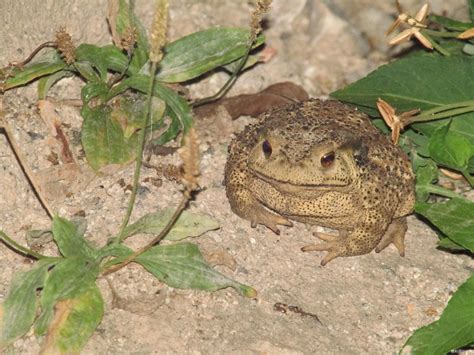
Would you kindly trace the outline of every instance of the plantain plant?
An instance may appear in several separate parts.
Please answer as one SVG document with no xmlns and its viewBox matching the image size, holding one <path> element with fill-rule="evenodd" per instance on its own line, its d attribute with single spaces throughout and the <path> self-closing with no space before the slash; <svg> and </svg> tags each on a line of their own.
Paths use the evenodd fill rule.
<svg viewBox="0 0 474 355">
<path fill-rule="evenodd" d="M 133 188 L 127 212 L 117 234 L 109 237 L 107 244 L 100 247 L 93 246 L 85 237 L 85 221 L 71 221 L 51 213 L 52 221 L 51 232 L 59 252 L 57 257 L 44 256 L 17 243 L 4 232 L 0 230 L 0 240 L 13 250 L 38 261 L 31 270 L 16 274 L 11 282 L 9 294 L 0 307 L 0 350 L 7 347 L 33 327 L 35 334 L 42 340 L 42 350 L 46 352 L 77 352 L 83 347 L 101 321 L 104 311 L 104 302 L 100 291 L 96 284 L 97 279 L 113 272 L 132 262 L 137 263 L 159 280 L 174 288 L 190 288 L 212 291 L 231 286 L 243 296 L 254 297 L 256 293 L 254 289 L 231 279 L 213 269 L 207 264 L 196 245 L 186 242 L 159 245 L 162 239 L 176 241 L 220 227 L 212 218 L 184 211 L 189 199 L 198 186 L 197 181 L 199 161 L 197 140 L 193 127 L 190 102 L 172 89 L 172 85 L 186 82 L 221 67 L 232 73 L 229 83 L 234 81 L 239 70 L 255 64 L 255 57 L 249 54 L 250 50 L 264 44 L 264 38 L 260 33 L 259 21 L 269 5 L 270 1 L 258 1 L 250 30 L 238 28 L 212 28 L 194 33 L 167 44 L 166 39 L 168 4 L 166 0 L 158 0 L 155 21 L 149 40 L 145 29 L 133 12 L 133 1 L 118 0 L 111 27 L 115 43 L 101 47 L 91 44 L 81 44 L 75 48 L 68 33 L 63 28 L 56 33 L 56 40 L 42 44 L 23 62 L 0 70 L 0 90 L 6 91 L 37 80 L 39 98 L 44 99 L 52 86 L 64 77 L 79 76 L 84 82 L 81 92 L 82 106 L 81 113 L 82 119 L 81 140 L 87 161 L 94 170 L 98 171 L 110 164 L 123 164 L 136 159 Z M 165 144 L 181 135 L 183 144 L 179 152 L 183 162 L 183 197 L 177 208 L 160 210 L 143 216 L 133 223 L 129 223 L 138 187 L 145 137 L 151 137 L 153 132 L 162 132 L 154 140 L 154 144 Z M 123 240 L 139 233 L 151 234 L 155 237 L 144 247 L 135 251 L 124 245 Z"/>
</svg>

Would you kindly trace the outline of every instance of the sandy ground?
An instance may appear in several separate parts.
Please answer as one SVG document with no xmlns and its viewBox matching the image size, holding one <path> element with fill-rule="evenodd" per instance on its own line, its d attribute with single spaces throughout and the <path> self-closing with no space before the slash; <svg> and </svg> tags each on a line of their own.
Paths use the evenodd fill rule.
<svg viewBox="0 0 474 355">
<path fill-rule="evenodd" d="M 195 122 L 201 137 L 201 191 L 190 204 L 190 211 L 207 214 L 219 221 L 221 228 L 193 240 L 222 273 L 257 289 L 259 295 L 254 299 L 242 298 L 232 288 L 210 293 L 198 291 L 172 289 L 159 282 L 138 266 L 132 265 L 109 277 L 122 301 L 120 307 L 113 309 L 110 289 L 104 279 L 98 280 L 106 301 L 106 311 L 103 321 L 85 349 L 83 353 L 305 353 L 396 353 L 413 330 L 437 319 L 450 296 L 474 269 L 474 260 L 468 256 L 451 254 L 436 248 L 437 236 L 428 226 L 414 216 L 409 218 L 406 258 L 401 258 L 392 246 L 380 253 L 351 258 L 338 258 L 324 267 L 319 266 L 323 253 L 301 253 L 300 248 L 315 241 L 312 233 L 318 228 L 298 223 L 292 228 L 283 228 L 280 237 L 261 226 L 255 229 L 231 212 L 222 183 L 228 145 L 234 133 L 253 120 L 247 117 L 232 121 L 226 117 L 218 117 L 211 123 Z M 278 81 L 292 80 L 304 86 L 314 96 L 321 96 L 365 74 L 388 58 L 385 45 L 355 23 L 351 20 L 369 10 L 363 1 L 358 1 L 359 13 L 344 6 L 344 1 L 336 1 L 337 8 L 330 8 L 318 1 L 276 1 L 269 20 L 268 43 L 279 52 L 272 61 L 244 74 L 234 89 L 233 93 L 254 92 Z M 86 173 L 77 175 L 76 184 L 55 185 L 51 187 L 54 208 L 63 216 L 85 215 L 88 221 L 88 239 L 100 246 L 118 229 L 128 198 L 133 166 L 128 166 L 107 176 L 94 177 Z M 0 135 L 0 228 L 23 244 L 27 229 L 47 228 L 50 222 L 28 184 L 4 135 Z M 7 119 L 14 130 L 14 137 L 27 157 L 27 162 L 38 175 L 53 177 L 58 173 L 50 163 L 58 147 L 37 112 L 35 85 L 6 93 L 0 100 Z M 234 2 L 219 6 L 217 1 L 180 1 L 172 6 L 171 37 L 175 37 L 214 25 L 246 25 L 249 7 L 246 2 Z M 176 205 L 181 197 L 179 184 L 157 176 L 154 170 L 144 168 L 134 219 L 157 208 Z M 64 0 L 74 14 L 95 14 L 90 31 L 74 32 L 79 26 L 76 17 L 70 26 L 75 37 L 106 43 L 109 37 L 102 35 L 104 2 L 82 6 Z M 13 273 L 30 268 L 30 261 L 0 245 L 0 301 L 6 297 Z M 58 103 L 56 107 L 64 129 L 78 157 L 82 161 L 78 137 L 81 121 L 78 108 Z M 22 42 L 21 38 L 34 31 L 29 26 L 17 34 L 13 14 L 6 18 L 9 39 L 18 36 L 18 42 L 6 42 L 4 52 L 17 59 L 27 52 L 31 38 Z M 50 93 L 55 100 L 78 98 L 81 82 L 67 78 Z M 213 91 L 225 81 L 225 74 L 219 73 L 189 87 L 193 95 L 200 96 Z M 38 353 L 39 347 L 33 333 L 13 344 L 14 353 Z M 283 313 L 274 307 L 277 302 L 291 305 L 317 317 L 289 312 Z M 389 26 L 393 11 L 373 6 L 381 22 Z M 46 3 L 52 23 L 62 23 L 53 16 L 66 10 L 50 1 Z M 136 9 L 146 23 L 150 23 L 150 6 L 139 1 Z M 178 163 L 178 156 L 154 157 L 152 163 Z M 39 42 L 49 38 L 46 30 L 32 35 Z M 133 238 L 130 245 L 137 248 L 146 238 Z M 54 246 L 47 243 L 41 252 L 54 254 Z M 225 14 L 232 10 L 236 15 L 227 22 Z M 340 47 L 329 44 L 336 39 L 341 43 Z M 315 13 L 322 17 L 313 19 Z"/>
</svg>

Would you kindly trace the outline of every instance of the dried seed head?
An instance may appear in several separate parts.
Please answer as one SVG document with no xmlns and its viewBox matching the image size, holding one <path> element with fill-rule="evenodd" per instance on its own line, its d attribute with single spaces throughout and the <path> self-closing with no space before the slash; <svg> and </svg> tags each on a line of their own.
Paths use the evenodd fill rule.
<svg viewBox="0 0 474 355">
<path fill-rule="evenodd" d="M 182 178 L 182 182 L 186 188 L 186 190 L 190 192 L 199 189 L 198 178 L 199 174 L 200 176 L 199 163 L 199 143 L 197 135 L 195 130 L 191 127 L 188 132 L 184 138 L 184 145 L 180 148 L 178 152 L 183 162 L 183 169 L 184 173 Z"/>
<path fill-rule="evenodd" d="M 123 33 L 122 38 L 121 36 L 120 44 L 121 48 L 128 52 L 131 52 L 135 46 L 137 41 L 138 33 L 136 28 L 134 27 L 127 27 Z"/>
<path fill-rule="evenodd" d="M 256 39 L 259 33 L 262 31 L 261 22 L 263 15 L 268 12 L 270 6 L 272 2 L 272 0 L 256 0 L 255 4 L 255 8 L 251 16 L 251 21 L 250 25 L 251 29 L 251 36 L 250 38 L 253 43 Z"/>
<path fill-rule="evenodd" d="M 66 31 L 64 27 L 60 27 L 56 34 L 56 43 L 58 49 L 62 54 L 66 63 L 69 64 L 73 63 L 75 59 L 75 47 L 72 41 L 71 37 Z"/>
<path fill-rule="evenodd" d="M 150 36 L 150 42 L 151 46 L 150 53 L 150 60 L 156 63 L 160 61 L 163 56 L 162 48 L 165 46 L 167 38 L 168 14 L 168 0 L 157 0 L 153 26 Z"/>
</svg>

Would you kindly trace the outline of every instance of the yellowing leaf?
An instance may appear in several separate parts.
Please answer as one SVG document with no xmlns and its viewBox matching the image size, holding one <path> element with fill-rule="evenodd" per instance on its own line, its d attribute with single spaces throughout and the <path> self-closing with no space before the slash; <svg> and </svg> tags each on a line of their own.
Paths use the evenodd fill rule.
<svg viewBox="0 0 474 355">
<path fill-rule="evenodd" d="M 41 352 L 45 354 L 68 353 L 78 353 L 86 343 L 99 324 L 102 318 L 104 309 L 103 300 L 100 291 L 95 284 L 91 284 L 90 287 L 76 297 L 58 301 L 55 306 L 54 315 L 49 325 L 45 341 L 42 346 Z"/>
</svg>

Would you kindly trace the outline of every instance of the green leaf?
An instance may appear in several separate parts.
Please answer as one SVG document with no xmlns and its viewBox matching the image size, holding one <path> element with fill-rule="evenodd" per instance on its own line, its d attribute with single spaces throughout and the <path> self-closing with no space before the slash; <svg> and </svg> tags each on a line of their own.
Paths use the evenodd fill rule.
<svg viewBox="0 0 474 355">
<path fill-rule="evenodd" d="M 91 284 L 94 284 L 99 272 L 99 265 L 92 260 L 84 257 L 69 257 L 58 263 L 50 272 L 43 289 L 40 301 L 42 311 L 38 319 L 35 324 L 35 334 L 44 336 L 54 315 L 54 307 L 59 300 L 74 298 L 89 289 Z"/>
<path fill-rule="evenodd" d="M 16 274 L 11 283 L 9 294 L 4 302 L 0 306 L 0 350 L 10 344 L 18 338 L 22 336 L 29 330 L 33 323 L 36 313 L 36 308 L 37 290 L 43 287 L 49 268 L 57 261 L 50 259 L 44 259 L 39 261 L 35 268 L 26 272 Z"/>
<path fill-rule="evenodd" d="M 174 91 L 155 81 L 153 95 L 158 97 L 165 101 L 168 108 L 175 114 L 169 116 L 173 119 L 178 119 L 185 134 L 192 124 L 191 110 L 186 100 Z M 113 97 L 126 90 L 131 88 L 147 95 L 150 77 L 146 75 L 135 75 L 124 80 L 110 91 L 109 98 Z"/>
<path fill-rule="evenodd" d="M 474 27 L 474 23 L 470 22 L 463 22 L 459 21 L 443 16 L 434 15 L 430 15 L 429 18 L 430 21 L 437 23 L 441 25 L 447 29 L 454 31 L 464 31 Z"/>
<path fill-rule="evenodd" d="M 102 320 L 104 309 L 104 302 L 100 291 L 96 285 L 92 283 L 80 293 L 72 297 L 58 301 L 55 307 L 55 313 L 45 341 L 43 345 L 42 353 L 62 353 L 60 354 L 78 353 L 84 346 Z"/>
<path fill-rule="evenodd" d="M 66 257 L 82 255 L 94 259 L 97 255 L 97 251 L 92 248 L 84 238 L 84 232 L 78 225 L 56 215 L 53 218 L 52 230 L 54 239 L 62 255 Z"/>
<path fill-rule="evenodd" d="M 197 77 L 220 66 L 230 63 L 241 57 L 246 53 L 249 36 L 249 30 L 238 28 L 222 28 L 216 27 L 197 32 L 181 38 L 167 45 L 164 49 L 165 55 L 159 66 L 159 71 L 156 76 L 159 81 L 173 83 L 186 81 Z M 253 48 L 260 46 L 265 40 L 263 36 L 259 36 Z"/>
<path fill-rule="evenodd" d="M 228 287 L 232 287 L 242 295 L 248 297 L 256 297 L 256 291 L 252 288 L 228 278 L 210 267 L 205 261 L 196 245 L 188 243 L 179 243 L 170 245 L 160 245 L 153 247 L 139 256 L 136 260 L 140 264 L 157 278 L 171 287 L 185 289 L 191 288 L 213 291 Z"/>
<path fill-rule="evenodd" d="M 4 81 L 0 86 L 3 91 L 23 85 L 24 85 L 34 80 L 44 76 L 53 74 L 62 70 L 68 65 L 64 62 L 58 58 L 52 61 L 35 63 L 25 66 L 22 70 L 18 69 L 15 69 L 9 78 Z"/>
<path fill-rule="evenodd" d="M 41 99 L 45 99 L 47 95 L 48 92 L 53 85 L 63 78 L 67 77 L 71 77 L 75 74 L 69 70 L 62 70 L 55 73 L 41 78 L 38 82 L 38 98 Z"/>
<path fill-rule="evenodd" d="M 122 36 L 127 28 L 131 27 L 136 29 L 138 35 L 136 47 L 134 50 L 132 59 L 131 63 L 133 67 L 140 68 L 147 62 L 148 58 L 149 48 L 148 37 L 145 28 L 135 15 L 131 6 L 124 0 L 119 0 L 119 10 L 117 18 L 116 27 L 118 33 Z"/>
<path fill-rule="evenodd" d="M 417 167 L 419 168 L 416 171 L 416 191 L 417 201 L 426 201 L 430 194 L 430 185 L 438 179 L 438 168 L 431 160 L 425 159 L 426 165 Z"/>
<path fill-rule="evenodd" d="M 432 323 L 415 331 L 413 335 L 409 338 L 404 347 L 411 346 L 410 353 L 415 355 L 422 354 L 442 355 L 462 347 L 470 344 L 474 342 L 474 275 L 471 275 L 467 281 L 459 287 L 448 303 L 439 320 Z"/>
<path fill-rule="evenodd" d="M 474 150 L 468 140 L 462 135 L 456 132 L 450 131 L 451 124 L 451 120 L 449 123 L 437 129 L 430 138 L 429 151 L 432 158 L 439 164 L 456 170 L 463 171 L 468 169 L 469 160 L 474 156 Z"/>
<path fill-rule="evenodd" d="M 128 138 L 125 137 L 124 132 L 119 121 L 112 115 L 112 109 L 104 105 L 100 105 L 91 109 L 85 106 L 81 112 L 84 119 L 82 127 L 81 136 L 82 144 L 89 164 L 94 170 L 98 170 L 103 167 L 109 164 L 124 164 L 134 159 L 137 145 L 137 135 L 135 134 Z"/>
<path fill-rule="evenodd" d="M 168 109 L 165 113 L 166 114 L 171 118 L 171 122 L 167 128 L 157 139 L 153 140 L 153 144 L 158 145 L 163 145 L 177 137 L 180 131 L 181 125 L 180 127 L 180 122 L 179 120 L 173 111 Z"/>
<path fill-rule="evenodd" d="M 401 59 L 380 67 L 366 77 L 346 87 L 331 94 L 334 98 L 356 105 L 363 111 L 375 116 L 380 116 L 375 106 L 378 96 L 388 102 L 400 112 L 416 108 L 423 110 L 440 107 L 444 105 L 473 100 L 474 81 L 465 79 L 474 76 L 474 58 L 463 55 L 455 55 L 447 57 L 432 53 L 433 54 L 420 53 Z M 474 111 L 455 116 L 450 127 L 450 131 L 464 137 L 474 147 Z M 411 127 L 429 137 L 440 127 L 449 122 L 449 118 L 435 121 L 412 124 Z M 469 166 L 470 172 L 474 171 L 474 159 Z"/>
<path fill-rule="evenodd" d="M 457 244 L 462 246 L 472 252 L 474 252 L 474 217 L 474 202 L 461 199 L 452 199 L 447 202 L 430 204 L 426 203 L 417 203 L 415 206 L 415 211 L 425 217 L 450 239 Z"/>
<path fill-rule="evenodd" d="M 410 56 L 380 67 L 364 78 L 346 87 L 331 94 L 335 98 L 361 107 L 378 116 L 376 106 L 376 102 L 379 97 L 387 101 L 400 112 L 416 108 L 424 110 L 458 102 L 471 100 L 474 89 L 474 82 L 465 78 L 474 76 L 474 58 L 466 56 L 453 56 L 447 57 L 436 54 L 429 54 L 423 53 Z"/>
<path fill-rule="evenodd" d="M 107 71 L 109 70 L 121 73 L 127 68 L 126 74 L 130 75 L 136 73 L 140 67 L 131 62 L 127 69 L 128 61 L 127 56 L 118 48 L 112 45 L 109 45 L 101 47 L 89 44 L 80 44 L 76 50 L 76 61 L 79 62 L 83 61 L 89 63 L 98 70 L 102 81 L 106 82 L 107 76 Z"/>
<path fill-rule="evenodd" d="M 99 75 L 98 74 L 98 73 L 90 63 L 86 61 L 77 61 L 74 63 L 74 67 L 85 80 L 91 82 L 98 82 L 103 81 Z"/>
<path fill-rule="evenodd" d="M 81 90 L 81 97 L 82 101 L 86 104 L 90 102 L 93 98 L 97 98 L 97 97 L 103 102 L 105 101 L 109 92 L 109 88 L 105 82 L 100 81 L 98 82 L 91 82 L 83 86 Z"/>
<path fill-rule="evenodd" d="M 187 211 L 183 211 L 170 231 L 167 235 L 165 239 L 170 240 L 180 240 L 189 237 L 196 237 L 208 231 L 218 229 L 220 224 L 217 221 L 206 215 L 192 213 Z M 140 218 L 134 223 L 127 226 L 124 233 L 127 238 L 135 234 L 141 233 L 152 234 L 159 234 L 164 228 L 173 215 L 175 210 L 171 208 L 167 208 L 160 211 L 148 214 Z"/>
</svg>

